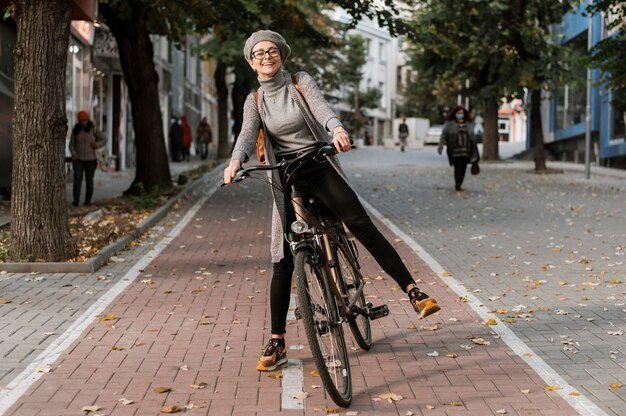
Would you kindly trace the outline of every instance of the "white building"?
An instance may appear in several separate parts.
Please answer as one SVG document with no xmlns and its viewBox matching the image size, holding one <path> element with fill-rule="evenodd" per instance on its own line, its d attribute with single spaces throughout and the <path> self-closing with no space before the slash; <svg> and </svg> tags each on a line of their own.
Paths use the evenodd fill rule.
<svg viewBox="0 0 626 416">
<path fill-rule="evenodd" d="M 391 37 L 386 29 L 381 29 L 376 22 L 364 18 L 350 33 L 362 36 L 366 42 L 368 53 L 367 61 L 363 68 L 363 80 L 360 88 L 365 89 L 369 87 L 378 87 L 382 93 L 379 106 L 375 109 L 366 110 L 366 115 L 369 119 L 368 125 L 363 129 L 364 133 L 371 135 L 371 144 L 382 145 L 385 138 L 392 137 L 392 123 L 395 111 L 395 102 L 396 80 L 395 74 L 397 49 L 397 39 Z M 340 22 L 347 23 L 351 21 L 351 17 L 342 9 L 337 8 L 334 13 L 333 19 Z M 335 106 L 338 114 L 352 111 L 346 104 L 340 103 Z"/>
</svg>

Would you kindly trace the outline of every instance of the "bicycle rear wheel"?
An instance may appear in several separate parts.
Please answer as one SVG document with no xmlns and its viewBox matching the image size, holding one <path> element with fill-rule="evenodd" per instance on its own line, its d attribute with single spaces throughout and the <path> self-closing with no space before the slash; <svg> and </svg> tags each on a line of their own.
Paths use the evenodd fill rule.
<svg viewBox="0 0 626 416">
<path fill-rule="evenodd" d="M 352 301 L 356 294 L 358 287 L 364 283 L 361 273 L 357 266 L 355 257 L 349 250 L 348 244 L 350 243 L 346 236 L 342 234 L 341 238 L 342 244 L 337 247 L 335 253 L 337 265 L 343 278 L 349 301 Z M 353 314 L 347 320 L 354 338 L 359 347 L 364 350 L 371 350 L 372 340 L 371 324 L 369 317 L 363 314 Z M 355 305 L 363 310 L 367 308 L 364 294 L 362 290 L 355 300 Z"/>
<path fill-rule="evenodd" d="M 351 376 L 349 363 L 341 321 L 338 315 L 337 306 L 334 297 L 327 286 L 324 273 L 319 267 L 309 250 L 302 250 L 297 253 L 295 259 L 295 272 L 299 305 L 310 349 L 323 384 L 330 397 L 339 406 L 346 407 L 350 405 L 352 398 Z"/>
</svg>

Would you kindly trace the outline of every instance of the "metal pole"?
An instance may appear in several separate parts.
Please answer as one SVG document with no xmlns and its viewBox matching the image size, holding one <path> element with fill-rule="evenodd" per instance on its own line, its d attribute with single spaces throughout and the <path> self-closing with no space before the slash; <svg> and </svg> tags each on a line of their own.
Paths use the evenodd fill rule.
<svg viewBox="0 0 626 416">
<path fill-rule="evenodd" d="M 591 144 L 591 70 L 588 66 L 587 71 L 586 96 L 586 102 L 585 119 L 586 123 L 585 140 L 585 179 L 590 179 Z M 590 13 L 588 17 L 588 42 L 587 47 L 589 51 L 592 47 L 592 17 Z"/>
</svg>

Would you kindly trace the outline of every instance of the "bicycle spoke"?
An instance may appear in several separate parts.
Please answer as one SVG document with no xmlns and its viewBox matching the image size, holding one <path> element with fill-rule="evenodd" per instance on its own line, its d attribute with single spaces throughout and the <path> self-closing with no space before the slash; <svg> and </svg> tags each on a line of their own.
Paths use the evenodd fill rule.
<svg viewBox="0 0 626 416">
<path fill-rule="evenodd" d="M 313 257 L 309 251 L 301 251 L 296 254 L 296 271 L 299 305 L 309 344 L 318 372 L 327 392 L 338 405 L 345 407 L 351 403 L 351 380 L 349 364 L 342 326 L 333 297 L 326 289 L 324 283 L 325 276 L 315 264 Z"/>
</svg>

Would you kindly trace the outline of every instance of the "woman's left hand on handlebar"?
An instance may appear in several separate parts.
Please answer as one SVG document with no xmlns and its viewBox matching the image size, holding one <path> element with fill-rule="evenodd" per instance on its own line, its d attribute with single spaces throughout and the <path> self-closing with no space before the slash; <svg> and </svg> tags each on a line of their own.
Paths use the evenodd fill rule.
<svg viewBox="0 0 626 416">
<path fill-rule="evenodd" d="M 231 160 L 228 166 L 225 168 L 224 173 L 224 184 L 228 185 L 232 183 L 232 180 L 235 175 L 241 168 L 241 161 L 237 160 Z"/>
<path fill-rule="evenodd" d="M 342 128 L 340 129 L 336 129 L 333 133 L 332 143 L 335 148 L 338 152 L 346 152 L 350 150 L 352 145 L 349 137 L 346 131 Z"/>
</svg>

